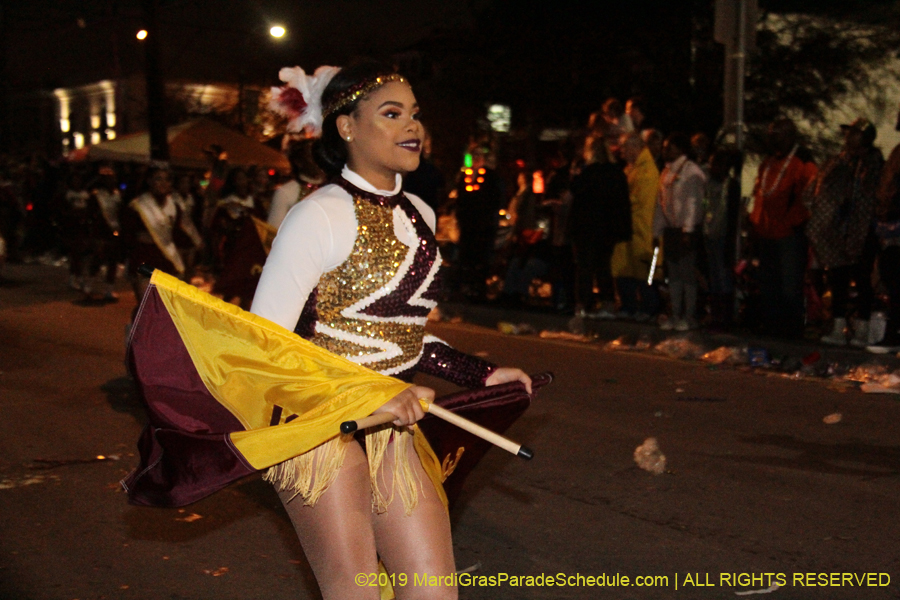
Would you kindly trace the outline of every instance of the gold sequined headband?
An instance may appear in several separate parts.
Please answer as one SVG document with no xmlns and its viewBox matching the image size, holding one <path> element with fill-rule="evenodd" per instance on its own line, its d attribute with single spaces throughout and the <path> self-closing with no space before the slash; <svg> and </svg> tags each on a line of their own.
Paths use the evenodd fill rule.
<svg viewBox="0 0 900 600">
<path fill-rule="evenodd" d="M 364 81 L 339 94 L 323 111 L 323 120 L 333 113 L 341 109 L 365 96 L 386 84 L 392 82 L 401 82 L 408 83 L 404 77 L 395 73 L 394 74 L 382 75 L 370 80 Z"/>
</svg>

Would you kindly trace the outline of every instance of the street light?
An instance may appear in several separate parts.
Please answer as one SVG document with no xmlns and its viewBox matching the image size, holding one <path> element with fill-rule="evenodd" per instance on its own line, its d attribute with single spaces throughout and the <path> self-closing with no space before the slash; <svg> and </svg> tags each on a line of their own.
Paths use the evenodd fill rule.
<svg viewBox="0 0 900 600">
<path fill-rule="evenodd" d="M 275 25 L 270 28 L 269 32 L 272 37 L 277 38 L 282 38 L 286 32 L 285 28 L 279 25 Z"/>
<path fill-rule="evenodd" d="M 148 33 L 147 31 L 142 29 L 143 30 L 138 31 L 135 37 L 139 40 L 143 40 L 147 38 Z"/>
</svg>

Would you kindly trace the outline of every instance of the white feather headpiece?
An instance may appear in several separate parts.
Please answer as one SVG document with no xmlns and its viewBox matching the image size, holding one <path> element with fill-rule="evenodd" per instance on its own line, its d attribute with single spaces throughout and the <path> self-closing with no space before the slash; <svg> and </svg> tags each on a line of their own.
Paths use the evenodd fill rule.
<svg viewBox="0 0 900 600">
<path fill-rule="evenodd" d="M 287 129 L 288 133 L 297 133 L 305 130 L 307 134 L 316 137 L 321 136 L 322 117 L 322 95 L 329 82 L 340 69 L 339 67 L 327 66 L 318 67 L 312 76 L 306 74 L 300 66 L 282 68 L 279 72 L 279 79 L 285 83 L 284 87 L 272 87 L 272 97 L 269 104 L 270 109 L 289 118 Z"/>
</svg>

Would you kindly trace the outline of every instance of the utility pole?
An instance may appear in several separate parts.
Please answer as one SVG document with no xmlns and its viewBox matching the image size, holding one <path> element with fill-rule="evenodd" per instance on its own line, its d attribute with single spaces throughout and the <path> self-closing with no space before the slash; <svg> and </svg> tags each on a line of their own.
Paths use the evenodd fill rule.
<svg viewBox="0 0 900 600">
<path fill-rule="evenodd" d="M 165 116 L 165 102 L 164 85 L 161 67 L 161 33 L 158 23 L 158 12 L 160 0 L 143 0 L 143 5 L 148 35 L 144 41 L 145 45 L 145 71 L 148 125 L 150 144 L 150 161 L 166 162 L 170 159 Z"/>
<path fill-rule="evenodd" d="M 744 144 L 745 113 L 744 108 L 746 65 L 747 54 L 755 48 L 755 33 L 758 10 L 757 0 L 715 0 L 715 40 L 725 46 L 724 117 L 723 130 L 727 133 L 733 133 L 735 145 L 743 152 Z"/>
</svg>

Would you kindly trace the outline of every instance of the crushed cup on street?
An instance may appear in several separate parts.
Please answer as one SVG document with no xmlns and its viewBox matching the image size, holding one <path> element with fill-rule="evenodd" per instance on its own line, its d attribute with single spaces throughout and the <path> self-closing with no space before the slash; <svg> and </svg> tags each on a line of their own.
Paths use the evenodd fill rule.
<svg viewBox="0 0 900 600">
<path fill-rule="evenodd" d="M 685 338 L 669 338 L 656 345 L 655 351 L 666 355 L 672 358 L 683 359 L 695 359 L 700 357 L 704 353 L 702 348 L 698 345 Z"/>
<path fill-rule="evenodd" d="M 700 356 L 701 360 L 714 365 L 725 364 L 733 365 L 746 364 L 748 361 L 747 349 L 740 347 L 729 347 L 723 346 Z"/>
<path fill-rule="evenodd" d="M 509 322 L 499 322 L 497 325 L 497 329 L 502 333 L 510 335 L 522 335 L 534 333 L 533 327 L 527 323 L 514 324 Z"/>
<path fill-rule="evenodd" d="M 666 469 L 666 457 L 660 451 L 656 437 L 651 437 L 646 439 L 642 445 L 637 447 L 634 452 L 634 459 L 637 465 L 642 469 L 654 474 L 659 475 L 664 473 Z"/>
<path fill-rule="evenodd" d="M 900 371 L 896 371 L 892 373 L 882 375 L 868 382 L 862 384 L 860 389 L 866 393 L 879 393 L 900 394 Z"/>
<path fill-rule="evenodd" d="M 842 413 L 836 412 L 823 417 L 823 422 L 830 425 L 839 423 L 842 419 Z"/>
<path fill-rule="evenodd" d="M 615 351 L 630 350 L 634 349 L 634 346 L 630 344 L 627 336 L 621 336 L 614 340 L 609 342 L 604 346 L 604 350 L 611 351 Z"/>
<path fill-rule="evenodd" d="M 854 381 L 863 383 L 870 382 L 876 382 L 881 383 L 882 379 L 888 374 L 888 368 L 882 365 L 868 364 L 863 364 L 849 370 L 845 378 L 850 381 Z"/>
<path fill-rule="evenodd" d="M 591 339 L 582 334 L 573 333 L 561 331 L 555 331 L 545 330 L 540 333 L 539 337 L 543 339 L 557 339 L 587 343 L 591 341 Z"/>
</svg>

